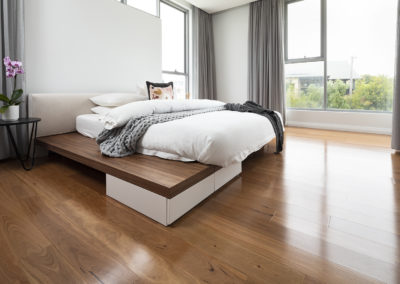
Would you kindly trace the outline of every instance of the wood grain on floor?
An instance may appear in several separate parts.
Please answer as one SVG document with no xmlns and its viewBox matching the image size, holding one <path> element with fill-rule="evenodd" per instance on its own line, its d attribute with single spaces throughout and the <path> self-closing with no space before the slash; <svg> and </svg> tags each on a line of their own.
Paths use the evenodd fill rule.
<svg viewBox="0 0 400 284">
<path fill-rule="evenodd" d="M 272 154 L 273 144 L 244 161 L 242 175 L 200 204 L 170 227 L 165 227 L 105 196 L 105 175 L 59 156 L 44 159 L 30 172 L 22 171 L 16 161 L 0 161 L 0 283 L 255 283 L 400 283 L 400 156 L 390 150 L 390 137 L 386 136 L 294 128 L 287 128 L 285 151 L 279 155 Z"/>
</svg>

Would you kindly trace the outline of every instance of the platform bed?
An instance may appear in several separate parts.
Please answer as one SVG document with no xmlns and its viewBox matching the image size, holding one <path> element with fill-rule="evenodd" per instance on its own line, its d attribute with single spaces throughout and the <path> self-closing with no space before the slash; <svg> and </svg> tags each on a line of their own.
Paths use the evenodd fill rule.
<svg viewBox="0 0 400 284">
<path fill-rule="evenodd" d="M 203 200 L 241 173 L 242 169 L 241 163 L 235 164 L 225 168 L 193 162 L 187 163 L 161 159 L 156 157 L 137 154 L 122 158 L 109 158 L 102 155 L 96 142 L 77 133 L 64 134 L 48 136 L 38 138 L 38 144 L 53 152 L 105 173 L 106 177 L 106 194 L 116 200 L 166 226 L 171 224 Z"/>
</svg>

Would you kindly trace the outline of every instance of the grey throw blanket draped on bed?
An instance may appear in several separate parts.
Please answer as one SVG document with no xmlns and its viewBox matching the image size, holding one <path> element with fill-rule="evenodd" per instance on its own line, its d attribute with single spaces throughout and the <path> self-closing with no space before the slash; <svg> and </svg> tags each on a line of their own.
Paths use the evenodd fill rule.
<svg viewBox="0 0 400 284">
<path fill-rule="evenodd" d="M 139 116 L 131 118 L 126 125 L 121 127 L 110 130 L 103 130 L 99 135 L 96 141 L 100 145 L 100 149 L 103 154 L 110 157 L 124 157 L 135 153 L 137 144 L 149 127 L 155 124 L 171 121 L 184 118 L 190 116 L 205 113 L 224 110 L 224 106 L 217 107 L 197 110 L 177 112 Z"/>
<path fill-rule="evenodd" d="M 225 107 L 228 110 L 236 111 L 241 112 L 248 112 L 258 114 L 263 116 L 269 119 L 274 129 L 276 137 L 276 154 L 281 152 L 283 149 L 284 138 L 283 127 L 282 122 L 278 114 L 271 110 L 265 109 L 260 105 L 252 101 L 248 101 L 244 104 L 226 104 Z"/>
</svg>

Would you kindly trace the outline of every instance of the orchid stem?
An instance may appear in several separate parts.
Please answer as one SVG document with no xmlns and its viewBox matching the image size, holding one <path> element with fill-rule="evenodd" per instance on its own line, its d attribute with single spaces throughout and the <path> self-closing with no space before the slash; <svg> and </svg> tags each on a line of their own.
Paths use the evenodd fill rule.
<svg viewBox="0 0 400 284">
<path fill-rule="evenodd" d="M 14 79 L 14 86 L 13 93 L 16 89 L 17 83 L 17 74 Z"/>
</svg>

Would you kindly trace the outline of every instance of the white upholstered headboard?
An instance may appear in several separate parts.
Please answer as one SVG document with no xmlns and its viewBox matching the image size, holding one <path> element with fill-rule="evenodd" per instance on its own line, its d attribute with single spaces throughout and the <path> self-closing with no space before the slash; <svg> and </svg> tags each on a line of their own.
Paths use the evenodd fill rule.
<svg viewBox="0 0 400 284">
<path fill-rule="evenodd" d="M 89 99 L 90 98 L 99 95 L 94 93 L 40 93 L 36 94 L 30 94 L 28 103 L 29 115 L 31 117 L 38 117 L 43 120 L 38 124 L 38 137 L 52 135 L 67 133 L 76 131 L 76 116 L 83 114 L 92 113 L 90 109 L 95 106 Z"/>
</svg>

